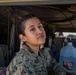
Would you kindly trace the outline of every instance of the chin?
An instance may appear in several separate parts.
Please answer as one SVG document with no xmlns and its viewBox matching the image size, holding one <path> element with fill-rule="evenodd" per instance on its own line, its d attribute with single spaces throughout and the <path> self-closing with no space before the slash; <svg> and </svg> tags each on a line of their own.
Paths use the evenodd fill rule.
<svg viewBox="0 0 76 75">
<path fill-rule="evenodd" d="M 42 40 L 38 40 L 39 45 L 40 44 L 44 44 L 45 42 L 45 40 L 41 39 Z"/>
<path fill-rule="evenodd" d="M 40 44 L 44 44 L 46 42 L 44 41 L 42 42 L 40 42 Z"/>
</svg>

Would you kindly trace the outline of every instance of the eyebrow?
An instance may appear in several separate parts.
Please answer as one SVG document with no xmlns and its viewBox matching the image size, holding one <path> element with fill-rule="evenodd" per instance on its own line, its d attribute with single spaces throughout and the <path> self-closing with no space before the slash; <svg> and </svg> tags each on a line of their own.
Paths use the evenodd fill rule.
<svg viewBox="0 0 76 75">
<path fill-rule="evenodd" d="M 27 29 L 34 27 L 34 25 L 32 25 Z M 39 22 L 38 25 L 42 24 L 43 23 Z"/>
<path fill-rule="evenodd" d="M 38 25 L 42 24 L 41 21 Z"/>
<path fill-rule="evenodd" d="M 27 29 L 34 27 L 34 25 L 32 25 Z"/>
</svg>

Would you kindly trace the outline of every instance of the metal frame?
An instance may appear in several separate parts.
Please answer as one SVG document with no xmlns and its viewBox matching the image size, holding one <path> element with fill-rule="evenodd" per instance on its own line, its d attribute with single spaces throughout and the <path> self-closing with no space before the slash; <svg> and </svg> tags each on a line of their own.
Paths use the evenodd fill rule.
<svg viewBox="0 0 76 75">
<path fill-rule="evenodd" d="M 16 0 L 18 1 L 13 0 L 9 1 L 10 0 L 0 0 L 0 6 L 10 6 L 17 5 L 15 6 L 20 5 L 43 5 L 48 4 L 46 5 L 52 4 L 50 5 L 59 4 L 76 4 L 76 0 L 65 0 L 67 1 L 63 0 L 18 0 L 20 1 Z"/>
</svg>

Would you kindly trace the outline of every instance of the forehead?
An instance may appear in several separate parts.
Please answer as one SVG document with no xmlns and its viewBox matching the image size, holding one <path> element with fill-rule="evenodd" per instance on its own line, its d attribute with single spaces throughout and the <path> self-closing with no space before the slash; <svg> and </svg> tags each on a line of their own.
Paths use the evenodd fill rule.
<svg viewBox="0 0 76 75">
<path fill-rule="evenodd" d="M 29 19 L 25 22 L 28 23 L 36 23 L 41 21 L 36 17 L 34 17 Z"/>
<path fill-rule="evenodd" d="M 31 25 L 37 25 L 42 22 L 36 17 L 34 17 L 29 19 L 25 22 L 25 26 L 28 27 Z"/>
</svg>

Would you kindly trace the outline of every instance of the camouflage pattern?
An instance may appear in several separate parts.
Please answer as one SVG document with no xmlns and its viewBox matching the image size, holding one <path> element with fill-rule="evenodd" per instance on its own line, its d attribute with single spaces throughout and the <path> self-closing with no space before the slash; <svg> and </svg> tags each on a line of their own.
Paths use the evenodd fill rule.
<svg viewBox="0 0 76 75">
<path fill-rule="evenodd" d="M 51 55 L 49 53 L 50 48 L 46 48 L 42 49 L 39 51 L 39 55 L 38 56 L 31 50 L 32 49 L 27 46 L 23 45 L 23 47 L 22 48 L 12 60 L 8 66 L 7 68 L 6 75 L 66 75 L 65 71 L 63 69 L 60 65 L 60 64 L 57 63 L 53 57 L 51 57 Z"/>
</svg>

